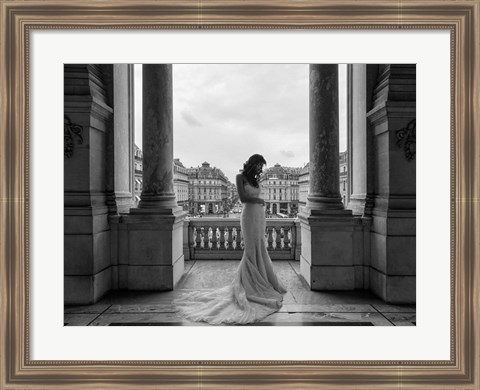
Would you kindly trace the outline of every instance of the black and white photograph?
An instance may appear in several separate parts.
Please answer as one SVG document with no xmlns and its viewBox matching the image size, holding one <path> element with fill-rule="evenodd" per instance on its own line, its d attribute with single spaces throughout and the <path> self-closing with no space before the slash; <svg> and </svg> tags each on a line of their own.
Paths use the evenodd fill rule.
<svg viewBox="0 0 480 390">
<path fill-rule="evenodd" d="M 416 64 L 283 64 L 279 63 L 209 64 L 64 64 L 64 326 L 416 326 Z"/>
</svg>

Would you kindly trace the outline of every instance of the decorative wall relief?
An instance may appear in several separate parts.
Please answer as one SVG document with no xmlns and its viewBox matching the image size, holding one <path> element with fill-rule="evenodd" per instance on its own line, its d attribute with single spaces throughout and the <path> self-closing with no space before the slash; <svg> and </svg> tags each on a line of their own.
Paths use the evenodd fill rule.
<svg viewBox="0 0 480 390">
<path fill-rule="evenodd" d="M 407 125 L 406 127 L 396 131 L 396 136 L 397 140 L 396 142 L 399 147 L 403 147 L 405 155 L 408 161 L 414 160 L 416 153 L 416 119 L 412 119 Z"/>
<path fill-rule="evenodd" d="M 68 116 L 64 115 L 64 158 L 71 158 L 73 154 L 74 146 L 75 143 L 73 138 L 77 138 L 78 145 L 83 143 L 83 137 L 82 135 L 83 131 L 83 127 L 77 124 L 72 123 Z"/>
</svg>

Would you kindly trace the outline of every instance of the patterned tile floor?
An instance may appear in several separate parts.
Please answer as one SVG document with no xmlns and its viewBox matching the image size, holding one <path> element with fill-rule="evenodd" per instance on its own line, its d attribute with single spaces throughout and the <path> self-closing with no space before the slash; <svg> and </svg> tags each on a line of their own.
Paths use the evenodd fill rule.
<svg viewBox="0 0 480 390">
<path fill-rule="evenodd" d="M 249 324 L 251 326 L 416 326 L 416 305 L 388 305 L 367 291 L 348 291 L 324 292 L 310 291 L 305 281 L 300 277 L 299 262 L 291 261 L 275 261 L 274 266 L 278 276 L 288 291 L 284 296 L 284 304 L 280 311 L 269 316 L 259 323 Z M 202 289 L 206 290 L 215 289 L 226 285 L 231 281 L 239 261 L 216 260 L 212 261 L 186 261 L 184 274 L 175 291 L 163 292 L 139 291 L 118 291 L 110 293 L 96 304 L 87 306 L 65 306 L 64 322 L 65 326 L 210 326 L 207 324 L 184 321 L 176 313 L 171 301 L 178 295 L 187 291 Z"/>
</svg>

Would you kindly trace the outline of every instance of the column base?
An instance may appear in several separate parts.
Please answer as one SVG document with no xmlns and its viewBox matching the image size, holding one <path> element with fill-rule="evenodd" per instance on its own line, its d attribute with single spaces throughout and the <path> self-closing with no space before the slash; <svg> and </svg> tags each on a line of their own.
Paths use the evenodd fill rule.
<svg viewBox="0 0 480 390">
<path fill-rule="evenodd" d="M 343 210 L 344 208 L 341 196 L 330 197 L 318 196 L 309 196 L 307 199 L 307 208 L 314 210 Z"/>
<path fill-rule="evenodd" d="M 360 257 L 360 261 L 363 262 L 363 254 L 359 249 L 358 242 L 364 238 L 361 230 L 356 229 L 358 218 L 353 217 L 350 210 L 313 210 L 308 207 L 302 207 L 299 217 L 301 228 L 301 237 L 302 241 L 300 261 L 300 270 L 302 275 L 313 290 L 352 290 L 356 289 L 355 276 L 355 263 L 359 262 L 358 257 L 354 263 L 354 256 Z"/>
<path fill-rule="evenodd" d="M 126 235 L 128 250 L 128 257 L 127 280 L 122 282 L 130 290 L 155 290 L 162 291 L 174 289 L 184 272 L 184 221 L 187 213 L 180 207 L 175 208 L 154 210 L 135 209 L 128 215 L 123 216 L 123 221 L 126 225 Z"/>
<path fill-rule="evenodd" d="M 176 198 L 174 194 L 161 196 L 157 195 L 142 194 L 137 209 L 154 210 L 170 209 L 174 208 L 179 207 Z"/>
<path fill-rule="evenodd" d="M 318 291 L 341 290 L 353 290 L 356 288 L 355 283 L 355 273 L 356 271 L 354 266 L 312 266 L 305 257 L 301 256 L 300 263 L 300 270 L 302 276 L 310 286 L 311 290 Z"/>
<path fill-rule="evenodd" d="M 140 207 L 140 203 L 138 208 L 130 208 L 130 214 L 133 215 L 174 215 L 187 214 L 187 212 L 183 211 L 182 207 L 178 206 L 179 205 L 156 207 Z"/>
<path fill-rule="evenodd" d="M 307 206 L 303 206 L 299 207 L 299 211 L 298 216 L 301 219 L 307 219 L 311 217 L 332 217 L 339 218 L 343 217 L 352 218 L 352 211 L 348 209 L 344 209 L 342 203 L 342 209 L 331 209 L 311 208 L 307 202 Z"/>
<path fill-rule="evenodd" d="M 387 303 L 392 304 L 416 304 L 416 276 L 399 276 L 387 275 L 372 268 L 370 268 L 370 287 L 373 293 L 377 295 Z"/>
</svg>

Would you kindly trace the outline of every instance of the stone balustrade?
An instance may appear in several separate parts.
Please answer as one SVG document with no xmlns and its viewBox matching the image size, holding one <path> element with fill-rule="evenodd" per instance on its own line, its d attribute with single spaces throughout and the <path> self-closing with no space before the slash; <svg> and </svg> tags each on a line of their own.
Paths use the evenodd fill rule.
<svg viewBox="0 0 480 390">
<path fill-rule="evenodd" d="M 241 259 L 244 246 L 242 233 L 239 219 L 223 218 L 206 217 L 202 218 L 186 219 L 184 226 L 184 250 L 185 258 L 193 260 L 206 259 L 212 260 L 231 259 Z M 297 227 L 298 222 L 294 219 L 277 219 L 269 218 L 266 225 L 265 240 L 270 257 L 274 260 L 298 260 L 300 251 L 300 239 Z"/>
</svg>

